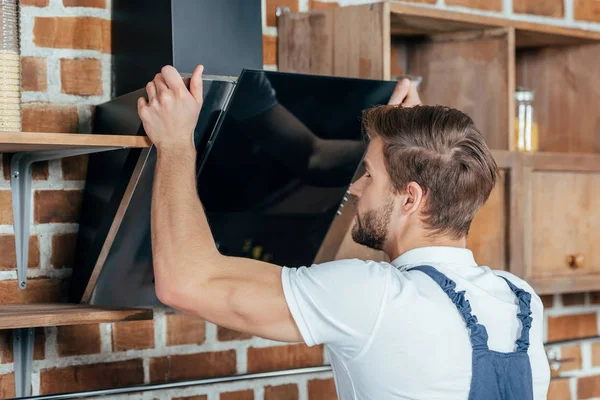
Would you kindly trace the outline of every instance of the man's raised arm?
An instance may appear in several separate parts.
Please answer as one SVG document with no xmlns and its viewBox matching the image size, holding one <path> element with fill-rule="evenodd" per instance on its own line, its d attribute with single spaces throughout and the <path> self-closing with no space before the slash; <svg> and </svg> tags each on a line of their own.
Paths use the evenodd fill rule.
<svg viewBox="0 0 600 400">
<path fill-rule="evenodd" d="M 193 133 L 202 105 L 202 66 L 197 67 L 192 76 L 189 91 L 175 68 L 166 65 L 147 86 L 148 100 L 141 97 L 138 101 L 138 111 L 147 134 L 157 148 L 158 159 L 155 174 L 152 198 L 151 223 L 153 259 L 157 297 L 165 304 L 179 310 L 197 315 L 218 325 L 254 335 L 279 341 L 298 342 L 303 340 L 286 304 L 281 281 L 281 267 L 256 260 L 223 256 L 217 249 L 196 189 L 196 152 L 193 141 Z"/>
</svg>

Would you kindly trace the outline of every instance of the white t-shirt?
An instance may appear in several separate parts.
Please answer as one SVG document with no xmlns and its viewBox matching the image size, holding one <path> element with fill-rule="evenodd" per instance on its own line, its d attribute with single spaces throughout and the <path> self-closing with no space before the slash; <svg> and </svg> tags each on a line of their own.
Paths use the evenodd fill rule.
<svg viewBox="0 0 600 400">
<path fill-rule="evenodd" d="M 307 346 L 324 344 L 333 368 L 338 395 L 341 400 L 381 400 L 394 399 L 459 400 L 468 398 L 472 371 L 472 349 L 466 324 L 450 299 L 430 277 L 418 271 L 406 271 L 410 266 L 431 265 L 457 283 L 456 291 L 465 290 L 475 316 L 488 332 L 490 349 L 501 352 L 514 352 L 521 328 L 516 297 L 501 276 L 531 293 L 532 325 L 530 331 L 530 347 L 528 352 L 532 368 L 535 400 L 546 399 L 550 376 L 550 370 L 543 344 L 543 306 L 540 299 L 526 282 L 505 271 L 493 271 L 486 267 L 477 265 L 470 250 L 451 247 L 425 247 L 407 251 L 391 263 L 356 260 L 344 260 L 298 268 L 282 268 L 282 280 L 285 298 Z"/>
</svg>

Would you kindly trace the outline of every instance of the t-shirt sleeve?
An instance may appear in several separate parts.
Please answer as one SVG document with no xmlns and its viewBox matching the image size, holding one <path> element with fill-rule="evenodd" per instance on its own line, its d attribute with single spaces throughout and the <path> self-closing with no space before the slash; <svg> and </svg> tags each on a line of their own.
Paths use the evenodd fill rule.
<svg viewBox="0 0 600 400">
<path fill-rule="evenodd" d="M 353 259 L 313 265 L 309 267 L 291 268 L 283 267 L 282 274 L 283 289 L 287 304 L 305 342 L 309 346 L 325 344 L 333 347 L 350 359 L 361 352 L 372 333 L 380 314 L 385 293 L 388 289 L 392 266 L 385 263 L 369 262 Z"/>
</svg>

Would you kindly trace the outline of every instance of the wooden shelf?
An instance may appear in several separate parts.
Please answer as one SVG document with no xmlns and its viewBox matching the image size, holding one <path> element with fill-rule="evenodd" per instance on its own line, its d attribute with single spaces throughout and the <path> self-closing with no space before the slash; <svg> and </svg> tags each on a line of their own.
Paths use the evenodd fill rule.
<svg viewBox="0 0 600 400">
<path fill-rule="evenodd" d="M 121 135 L 77 134 L 75 133 L 49 133 L 27 132 L 0 132 L 0 152 L 27 152 L 47 150 L 57 150 L 79 148 L 112 147 L 135 148 L 143 148 L 150 147 L 152 143 L 147 136 Z"/>
<path fill-rule="evenodd" d="M 529 47 L 569 45 L 600 41 L 600 32 L 593 32 L 580 29 L 560 27 L 543 24 L 485 16 L 428 8 L 407 5 L 390 2 L 391 35 L 401 36 L 427 35 L 459 32 L 475 30 L 511 27 L 515 29 L 515 39 L 516 47 Z"/>
<path fill-rule="evenodd" d="M 0 306 L 0 330 L 6 329 L 77 325 L 95 323 L 102 323 L 117 322 L 139 320 L 151 320 L 154 312 L 150 309 L 118 308 L 91 306 L 83 304 L 47 303 L 41 304 L 15 305 L 4 305 Z"/>
</svg>

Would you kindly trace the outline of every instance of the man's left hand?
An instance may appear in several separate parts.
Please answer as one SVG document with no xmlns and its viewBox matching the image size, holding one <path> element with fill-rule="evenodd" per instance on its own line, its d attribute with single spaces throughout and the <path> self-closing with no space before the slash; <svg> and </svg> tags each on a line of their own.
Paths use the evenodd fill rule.
<svg viewBox="0 0 600 400">
<path fill-rule="evenodd" d="M 184 152 L 188 152 L 194 149 L 193 133 L 198 120 L 203 101 L 203 85 L 202 78 L 203 66 L 199 65 L 195 70 L 190 80 L 189 90 L 177 70 L 171 66 L 165 66 L 146 87 L 148 100 L 142 97 L 138 99 L 138 111 L 146 133 L 158 150 Z"/>
<path fill-rule="evenodd" d="M 398 83 L 387 105 L 392 105 L 404 107 L 411 107 L 422 104 L 421 100 L 416 88 L 416 85 L 407 78 L 405 78 L 398 82 Z"/>
</svg>

